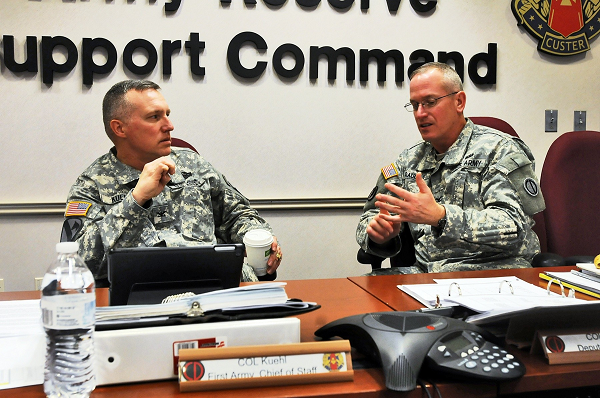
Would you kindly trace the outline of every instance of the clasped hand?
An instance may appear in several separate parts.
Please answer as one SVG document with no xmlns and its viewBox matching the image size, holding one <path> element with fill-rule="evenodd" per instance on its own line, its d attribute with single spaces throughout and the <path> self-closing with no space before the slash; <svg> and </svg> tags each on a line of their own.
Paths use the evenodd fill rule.
<svg viewBox="0 0 600 398">
<path fill-rule="evenodd" d="M 132 193 L 133 196 L 137 203 L 142 206 L 149 200 L 155 197 L 161 193 L 167 183 L 171 180 L 171 175 L 175 174 L 175 164 L 168 156 L 164 156 L 146 164 L 143 169 L 137 184 Z"/>
<path fill-rule="evenodd" d="M 420 171 L 416 176 L 416 182 L 420 192 L 413 193 L 390 183 L 386 183 L 385 186 L 394 196 L 383 194 L 377 194 L 376 199 L 375 206 L 379 208 L 379 213 L 372 219 L 367 227 L 366 231 L 370 239 L 377 244 L 382 244 L 387 242 L 399 234 L 402 222 L 410 222 L 420 224 L 428 224 L 434 226 L 438 224 L 439 220 L 445 216 L 445 207 L 437 203 L 430 189 L 422 178 Z"/>
<path fill-rule="evenodd" d="M 273 274 L 277 269 L 280 266 L 283 256 L 281 248 L 279 245 L 275 236 L 273 236 L 273 241 L 271 245 L 271 252 L 269 257 L 267 261 L 267 274 Z"/>
</svg>

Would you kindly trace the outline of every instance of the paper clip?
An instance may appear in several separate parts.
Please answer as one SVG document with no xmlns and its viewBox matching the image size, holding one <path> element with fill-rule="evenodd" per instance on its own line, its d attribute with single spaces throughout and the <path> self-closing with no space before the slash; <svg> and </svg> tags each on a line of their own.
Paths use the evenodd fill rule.
<svg viewBox="0 0 600 398">
<path fill-rule="evenodd" d="M 459 296 L 463 295 L 462 294 L 461 288 L 459 284 L 457 282 L 453 282 L 449 285 L 448 296 L 451 296 L 452 288 L 452 286 L 456 285 L 458 290 Z"/>
<path fill-rule="evenodd" d="M 507 280 L 504 280 L 500 282 L 499 289 L 499 293 L 503 292 L 502 291 L 502 287 L 504 283 L 508 284 L 508 285 L 510 289 L 511 294 L 514 295 L 514 290 L 511 283 Z"/>
</svg>

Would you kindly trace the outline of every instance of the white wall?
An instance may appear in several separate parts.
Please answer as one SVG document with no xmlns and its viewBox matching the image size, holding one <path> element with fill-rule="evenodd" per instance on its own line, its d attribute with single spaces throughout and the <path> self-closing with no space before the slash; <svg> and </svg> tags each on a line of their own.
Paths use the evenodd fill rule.
<svg viewBox="0 0 600 398">
<path fill-rule="evenodd" d="M 112 74 L 97 77 L 91 87 L 83 86 L 81 59 L 70 74 L 55 77 L 53 86 L 42 84 L 41 73 L 14 74 L 0 61 L 0 108 L 5 116 L 0 124 L 5 172 L 0 180 L 0 204 L 62 202 L 72 182 L 83 169 L 111 146 L 101 126 L 100 105 L 106 89 L 119 80 L 138 77 L 123 70 L 122 53 L 126 44 L 137 37 L 151 41 L 159 50 L 162 39 L 188 41 L 190 32 L 198 32 L 207 46 L 199 58 L 207 73 L 203 79 L 194 78 L 189 71 L 189 57 L 183 52 L 174 58 L 172 77 L 164 79 L 160 65 L 147 77 L 160 84 L 173 112 L 174 135 L 189 140 L 250 199 L 367 197 L 381 167 L 392 162 L 400 151 L 419 139 L 412 115 L 401 109 L 408 99 L 408 84 L 395 85 L 392 66 L 388 66 L 388 82 L 382 86 L 377 85 L 375 65 L 370 65 L 370 81 L 364 86 L 357 80 L 346 83 L 344 62 L 339 63 L 337 81 L 327 82 L 325 61 L 319 62 L 319 80 L 308 80 L 309 46 L 351 47 L 358 57 L 359 49 L 399 49 L 405 56 L 405 77 L 411 52 L 420 49 L 461 52 L 467 61 L 475 54 L 486 51 L 489 43 L 498 43 L 498 83 L 492 87 L 476 87 L 466 76 L 467 116 L 496 116 L 507 120 L 531 147 L 540 168 L 547 150 L 558 134 L 573 129 L 573 110 L 587 110 L 587 129 L 600 130 L 597 94 L 600 46 L 594 40 L 588 53 L 563 59 L 538 53 L 536 40 L 518 27 L 508 1 L 463 0 L 439 2 L 434 12 L 423 16 L 413 11 L 408 0 L 402 1 L 397 15 L 390 14 L 383 0 L 372 0 L 369 11 L 361 12 L 359 0 L 346 12 L 337 11 L 324 1 L 313 10 L 304 10 L 291 0 L 279 8 L 268 8 L 262 0 L 254 7 L 248 7 L 240 0 L 233 0 L 230 7 L 223 7 L 218 0 L 183 1 L 178 13 L 165 17 L 163 1 L 94 0 L 65 2 L 61 0 L 26 1 L 4 0 L 0 3 L 0 34 L 14 36 L 18 62 L 22 62 L 26 36 L 65 36 L 75 43 L 80 53 L 83 37 L 110 39 L 117 49 L 119 61 Z M 354 231 L 360 211 L 263 212 L 284 244 L 285 259 L 280 272 L 280 279 L 340 277 L 365 273 L 369 267 L 357 264 Z M 61 217 L 10 216 L 0 218 L 0 277 L 5 279 L 6 290 L 31 290 L 34 276 L 40 276 L 53 257 L 53 246 L 60 236 Z M 270 61 L 276 48 L 285 43 L 295 44 L 303 51 L 307 63 L 297 80 L 289 82 L 279 79 L 270 65 L 255 83 L 234 77 L 226 64 L 227 45 L 236 34 L 248 30 L 262 35 L 269 47 L 263 55 L 246 46 L 241 53 L 242 63 L 249 67 L 258 61 Z M 558 133 L 544 133 L 544 109 L 559 109 Z M 57 50 L 54 59 L 60 63 L 66 56 Z M 93 59 L 101 64 L 104 58 L 98 54 Z M 141 64 L 145 59 L 139 54 L 134 59 Z"/>
<path fill-rule="evenodd" d="M 370 271 L 370 266 L 359 264 L 356 260 L 357 246 L 354 239 L 355 230 L 360 211 L 323 211 L 319 210 L 288 213 L 262 211 L 261 215 L 267 219 L 274 229 L 281 243 L 285 257 L 278 272 L 278 280 L 306 279 L 343 277 L 363 274 Z M 34 278 L 42 277 L 55 256 L 54 247 L 60 236 L 60 229 L 62 225 L 62 217 L 45 216 L 40 218 L 22 217 L 3 218 L 0 222 L 0 278 L 4 278 L 6 291 L 34 290 Z"/>
</svg>

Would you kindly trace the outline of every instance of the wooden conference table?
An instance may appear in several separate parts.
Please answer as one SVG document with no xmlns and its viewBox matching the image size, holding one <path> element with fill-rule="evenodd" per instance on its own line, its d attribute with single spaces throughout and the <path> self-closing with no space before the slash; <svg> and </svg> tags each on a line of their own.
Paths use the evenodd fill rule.
<svg viewBox="0 0 600 398">
<path fill-rule="evenodd" d="M 396 288 L 397 284 L 431 283 L 434 278 L 484 277 L 514 275 L 537 285 L 546 286 L 538 277 L 539 269 L 466 272 L 445 274 L 398 275 L 311 280 L 299 280 L 289 281 L 286 290 L 289 297 L 320 303 L 321 309 L 297 316 L 301 321 L 301 342 L 315 341 L 314 331 L 331 321 L 347 316 L 371 312 L 419 309 L 420 304 Z M 354 382 L 344 382 L 217 391 L 180 393 L 177 381 L 173 380 L 97 387 L 91 398 L 127 396 L 131 398 L 140 397 L 238 397 L 242 394 L 245 398 L 258 397 L 341 397 L 350 395 L 364 397 L 398 397 L 419 398 L 425 396 L 420 387 L 411 392 L 401 393 L 386 389 L 381 369 L 376 367 L 355 368 Z M 443 397 L 493 397 L 523 392 L 599 385 L 600 381 L 600 363 L 549 366 L 542 357 L 509 347 L 509 351 L 519 357 L 527 367 L 527 374 L 519 380 L 505 383 L 438 381 L 437 385 Z M 0 391 L 0 398 L 9 397 L 45 398 L 42 385 Z M 39 298 L 40 292 L 0 292 L 0 300 L 18 300 Z M 97 289 L 97 305 L 108 305 L 107 289 Z M 360 359 L 360 355 L 353 350 L 353 359 Z"/>
<path fill-rule="evenodd" d="M 525 376 L 515 381 L 498 383 L 498 395 L 505 395 L 528 392 L 594 386 L 600 386 L 600 362 L 579 364 L 549 365 L 542 354 L 532 355 L 529 351 L 519 350 L 509 346 L 508 350 L 520 359 L 525 365 L 527 370 Z M 539 278 L 539 273 L 545 271 L 569 271 L 576 267 L 549 267 L 542 268 L 460 272 L 448 273 L 405 275 L 389 275 L 373 277 L 353 277 L 347 278 L 395 310 L 404 311 L 422 308 L 421 304 L 405 293 L 395 287 L 401 284 L 409 284 L 432 283 L 434 279 L 480 277 L 494 277 L 514 275 L 528 282 L 545 289 L 548 282 Z M 591 297 L 577 292 L 576 297 L 582 299 L 597 300 Z M 556 293 L 561 293 L 557 285 L 550 288 Z"/>
</svg>

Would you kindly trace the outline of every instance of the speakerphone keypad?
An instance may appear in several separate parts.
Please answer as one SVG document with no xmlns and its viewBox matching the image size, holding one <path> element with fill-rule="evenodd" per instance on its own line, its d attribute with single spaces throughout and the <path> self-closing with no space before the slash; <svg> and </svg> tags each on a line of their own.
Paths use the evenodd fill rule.
<svg viewBox="0 0 600 398">
<path fill-rule="evenodd" d="M 439 366 L 450 369 L 453 368 L 462 369 L 471 373 L 476 374 L 486 378 L 496 378 L 505 379 L 517 377 L 524 373 L 524 369 L 520 362 L 512 355 L 505 350 L 487 341 L 478 333 L 471 331 L 464 331 L 465 337 L 475 343 L 458 350 L 452 350 L 447 344 L 441 343 L 431 350 L 440 354 L 442 359 L 438 363 Z M 449 340 L 447 343 L 451 345 Z"/>
</svg>

